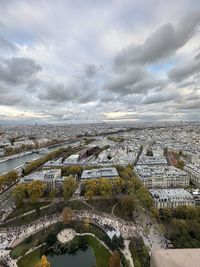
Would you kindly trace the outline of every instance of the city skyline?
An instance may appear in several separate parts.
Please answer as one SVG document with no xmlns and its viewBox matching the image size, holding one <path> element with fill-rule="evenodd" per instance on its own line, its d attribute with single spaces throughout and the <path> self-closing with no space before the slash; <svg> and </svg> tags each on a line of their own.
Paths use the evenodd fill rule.
<svg viewBox="0 0 200 267">
<path fill-rule="evenodd" d="M 137 122 L 150 121 L 200 121 L 200 78 L 199 74 L 200 66 L 200 5 L 198 1 L 180 0 L 167 2 L 152 0 L 139 2 L 130 0 L 92 1 L 67 1 L 61 0 L 54 2 L 44 1 L 2 0 L 0 4 L 0 122 L 47 123 L 122 121 L 128 120 Z"/>
</svg>

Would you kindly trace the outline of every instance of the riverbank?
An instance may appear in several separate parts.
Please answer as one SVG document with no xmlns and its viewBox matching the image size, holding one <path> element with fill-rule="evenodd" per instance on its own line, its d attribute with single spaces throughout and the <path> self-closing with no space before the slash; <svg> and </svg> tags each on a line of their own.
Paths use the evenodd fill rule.
<svg viewBox="0 0 200 267">
<path fill-rule="evenodd" d="M 17 170 L 23 167 L 26 162 L 31 162 L 29 161 L 35 160 L 44 156 L 49 153 L 59 149 L 60 148 L 65 148 L 69 146 L 69 148 L 72 144 L 76 144 L 80 143 L 80 140 L 76 140 L 78 141 L 67 141 L 63 143 L 59 144 L 54 144 L 56 145 L 50 146 L 45 148 L 45 153 L 41 154 L 39 153 L 40 149 L 35 151 L 35 153 L 33 150 L 20 153 L 10 156 L 0 159 L 0 174 L 2 175 L 12 170 Z"/>
<path fill-rule="evenodd" d="M 14 159 L 28 155 L 33 153 L 35 152 L 29 151 L 25 151 L 27 152 L 23 152 L 8 156 L 1 159 L 0 158 L 0 163 L 1 163 Z"/>
</svg>

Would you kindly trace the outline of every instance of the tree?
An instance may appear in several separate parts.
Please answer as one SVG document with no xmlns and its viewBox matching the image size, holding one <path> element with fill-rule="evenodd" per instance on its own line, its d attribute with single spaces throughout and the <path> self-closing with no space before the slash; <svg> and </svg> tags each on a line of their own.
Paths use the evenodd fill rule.
<svg viewBox="0 0 200 267">
<path fill-rule="evenodd" d="M 130 217 L 135 209 L 136 209 L 137 201 L 135 197 L 136 196 L 127 196 L 129 195 L 126 196 L 122 199 L 120 203 L 121 203 L 121 206 L 126 215 Z"/>
<path fill-rule="evenodd" d="M 183 170 L 185 164 L 183 160 L 177 160 L 177 162 L 176 167 L 182 170 Z"/>
<path fill-rule="evenodd" d="M 153 205 L 153 200 L 147 188 L 143 187 L 141 187 L 136 193 L 137 196 L 143 206 L 143 207 L 148 209 L 152 207 Z"/>
<path fill-rule="evenodd" d="M 116 194 L 118 194 L 122 192 L 125 186 L 125 181 L 121 178 L 120 177 L 115 179 L 114 178 L 113 185 L 113 189 Z"/>
<path fill-rule="evenodd" d="M 140 262 L 136 259 L 134 263 L 134 266 L 137 267 L 142 267 Z"/>
<path fill-rule="evenodd" d="M 167 208 L 163 208 L 165 209 L 160 209 L 159 211 L 159 215 L 160 219 L 164 222 L 169 222 L 172 218 L 172 213 L 171 209 Z"/>
<path fill-rule="evenodd" d="M 62 175 L 67 175 L 65 176 L 73 175 L 73 176 L 77 175 L 79 178 L 82 173 L 83 169 L 83 167 L 76 165 L 73 166 L 66 167 L 62 167 Z"/>
<path fill-rule="evenodd" d="M 99 191 L 100 196 L 102 196 L 102 198 L 107 198 L 111 196 L 112 192 L 112 185 L 110 180 L 106 178 L 101 178 L 99 181 L 98 189 Z"/>
<path fill-rule="evenodd" d="M 84 221 L 84 228 L 86 232 L 89 230 L 91 221 L 90 220 L 89 218 L 85 218 Z"/>
<path fill-rule="evenodd" d="M 35 267 L 50 267 L 50 263 L 48 261 L 46 256 L 44 255 L 43 255 L 39 263 L 36 264 Z"/>
<path fill-rule="evenodd" d="M 27 184 L 27 191 L 32 203 L 37 203 L 40 197 L 41 198 L 43 196 L 45 188 L 46 188 L 46 184 L 44 182 L 40 181 L 32 181 L 31 183 Z"/>
<path fill-rule="evenodd" d="M 18 175 L 16 171 L 11 171 L 5 174 L 0 176 L 0 190 L 2 190 L 8 186 L 9 186 L 17 181 L 18 177 Z"/>
<path fill-rule="evenodd" d="M 48 247 L 51 247 L 57 240 L 57 236 L 55 234 L 51 233 L 49 233 L 46 238 L 45 241 L 47 243 Z"/>
<path fill-rule="evenodd" d="M 13 189 L 11 195 L 12 193 L 12 197 L 14 198 L 15 203 L 17 207 L 22 207 L 25 196 L 25 194 L 26 186 L 23 184 L 17 184 Z"/>
<path fill-rule="evenodd" d="M 118 251 L 114 251 L 112 255 L 110 256 L 109 263 L 109 267 L 120 267 L 120 257 Z"/>
<path fill-rule="evenodd" d="M 72 196 L 75 191 L 77 187 L 77 182 L 74 177 L 68 177 L 64 180 L 63 189 L 63 195 L 66 200 L 67 200 Z"/>
<path fill-rule="evenodd" d="M 70 208 L 67 207 L 63 209 L 62 215 L 63 223 L 65 224 L 69 224 L 71 222 L 73 215 L 73 210 Z"/>
<path fill-rule="evenodd" d="M 90 199 L 94 196 L 97 195 L 97 181 L 93 179 L 86 181 L 85 184 L 85 197 L 89 199 Z"/>
<path fill-rule="evenodd" d="M 55 199 L 57 191 L 56 193 L 56 190 L 51 190 L 53 191 L 50 191 L 48 195 L 48 199 L 52 201 Z"/>
</svg>

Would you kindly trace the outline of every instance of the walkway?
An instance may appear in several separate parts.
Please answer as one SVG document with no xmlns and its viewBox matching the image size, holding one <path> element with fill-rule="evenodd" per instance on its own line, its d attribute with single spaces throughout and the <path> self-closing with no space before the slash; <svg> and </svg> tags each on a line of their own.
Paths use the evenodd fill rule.
<svg viewBox="0 0 200 267">
<path fill-rule="evenodd" d="M 121 251 L 129 262 L 131 267 L 134 267 L 134 265 L 131 253 L 129 249 L 129 246 L 130 240 L 125 240 L 124 243 L 125 246 L 123 250 L 121 250 Z"/>
</svg>

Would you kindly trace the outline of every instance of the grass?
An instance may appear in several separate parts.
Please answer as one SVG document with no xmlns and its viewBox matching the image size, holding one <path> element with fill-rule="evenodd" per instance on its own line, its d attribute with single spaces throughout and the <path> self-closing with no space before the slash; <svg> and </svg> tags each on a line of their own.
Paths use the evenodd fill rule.
<svg viewBox="0 0 200 267">
<path fill-rule="evenodd" d="M 66 206 L 69 207 L 74 210 L 80 210 L 84 209 L 89 210 L 92 208 L 88 206 L 88 205 L 81 201 L 77 200 L 72 200 L 74 201 L 70 201 L 66 203 Z"/>
<path fill-rule="evenodd" d="M 111 255 L 110 251 L 98 241 L 95 237 L 88 235 L 85 236 L 87 240 L 89 246 L 93 249 L 96 260 L 96 267 L 108 267 L 109 265 L 109 259 Z"/>
<path fill-rule="evenodd" d="M 12 226 L 19 226 L 30 223 L 46 215 L 50 215 L 62 211 L 65 206 L 66 208 L 66 206 L 76 210 L 89 209 L 91 208 L 87 206 L 87 205 L 80 201 L 76 200 L 73 201 L 56 203 L 50 206 L 43 209 L 41 209 L 39 213 L 35 212 L 30 214 L 28 214 L 20 218 L 17 218 L 11 222 L 8 223 L 6 222 L 1 225 L 5 227 Z M 43 203 L 39 203 L 37 204 L 41 204 Z"/>
<path fill-rule="evenodd" d="M 113 205 L 116 204 L 117 200 L 115 199 L 90 199 L 92 200 L 87 200 L 87 204 L 88 203 L 94 207 L 96 211 L 97 210 L 102 212 L 111 213 Z"/>
<path fill-rule="evenodd" d="M 40 248 L 37 249 L 33 251 L 34 252 L 29 253 L 22 258 L 17 262 L 18 267 L 34 267 L 36 263 L 38 263 L 39 262 L 41 257 Z"/>
<path fill-rule="evenodd" d="M 19 226 L 33 222 L 33 221 L 38 219 L 46 215 L 49 215 L 54 214 L 60 211 L 61 212 L 65 206 L 64 202 L 60 202 L 62 203 L 56 203 L 50 206 L 40 210 L 38 214 L 38 212 L 33 212 L 35 213 L 28 214 L 20 218 L 17 218 L 11 222 L 7 223 L 6 222 L 1 225 L 5 227 L 10 226 Z"/>
<path fill-rule="evenodd" d="M 43 202 L 34 204 L 30 203 L 25 203 L 23 207 L 24 208 L 17 208 L 13 210 L 11 214 L 9 214 L 8 218 L 7 216 L 7 220 L 8 220 L 21 215 L 30 211 L 34 210 L 38 208 L 40 208 L 49 204 L 51 203 L 49 202 Z"/>
<path fill-rule="evenodd" d="M 129 249 L 131 253 L 132 258 L 135 266 L 149 267 L 150 266 L 150 262 L 149 251 L 147 247 L 144 244 L 143 240 L 140 237 L 140 242 L 139 240 L 134 242 L 134 240 L 132 239 L 129 244 Z M 135 239 L 136 241 L 136 238 Z"/>
<path fill-rule="evenodd" d="M 14 248 L 11 252 L 11 256 L 14 258 L 18 258 L 20 256 L 25 254 L 33 245 L 31 244 L 21 243 L 20 245 Z"/>
</svg>

